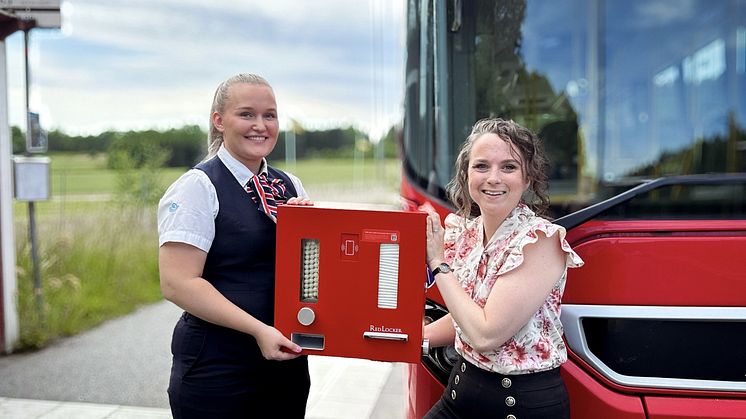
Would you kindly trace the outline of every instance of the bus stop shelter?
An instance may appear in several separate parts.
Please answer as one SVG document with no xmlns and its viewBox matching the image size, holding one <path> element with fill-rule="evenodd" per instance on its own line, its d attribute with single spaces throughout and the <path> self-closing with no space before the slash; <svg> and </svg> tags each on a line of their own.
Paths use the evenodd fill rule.
<svg viewBox="0 0 746 419">
<path fill-rule="evenodd" d="M 60 12 L 60 0 L 3 0 L 0 4 L 0 353 L 10 353 L 19 337 L 19 329 L 16 299 L 17 292 L 15 243 L 13 221 L 13 204 L 12 141 L 9 118 L 6 38 L 17 31 L 28 31 L 34 28 L 59 28 L 61 23 Z"/>
</svg>

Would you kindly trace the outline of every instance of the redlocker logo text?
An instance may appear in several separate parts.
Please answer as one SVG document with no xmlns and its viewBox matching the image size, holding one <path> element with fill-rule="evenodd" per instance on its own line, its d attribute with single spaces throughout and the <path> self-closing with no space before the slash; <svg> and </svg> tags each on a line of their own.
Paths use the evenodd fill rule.
<svg viewBox="0 0 746 419">
<path fill-rule="evenodd" d="M 403 331 L 399 328 L 391 328 L 384 326 L 378 326 L 370 325 L 370 327 L 369 331 L 376 332 L 400 333 Z"/>
</svg>

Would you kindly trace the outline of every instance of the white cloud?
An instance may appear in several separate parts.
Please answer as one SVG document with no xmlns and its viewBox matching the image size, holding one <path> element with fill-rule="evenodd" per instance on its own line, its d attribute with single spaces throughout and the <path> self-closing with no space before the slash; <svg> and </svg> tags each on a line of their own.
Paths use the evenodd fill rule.
<svg viewBox="0 0 746 419">
<path fill-rule="evenodd" d="M 641 27 L 661 26 L 684 21 L 691 19 L 696 11 L 696 5 L 694 0 L 680 0 L 676 2 L 663 2 L 657 1 L 640 3 L 636 8 L 637 17 L 635 24 Z"/>
<path fill-rule="evenodd" d="M 148 0 L 69 0 L 64 8 L 64 31 L 32 31 L 32 79 L 37 108 L 45 107 L 51 115 L 41 121 L 54 121 L 52 128 L 81 132 L 94 132 L 114 127 L 121 129 L 177 125 L 181 122 L 205 124 L 213 90 L 221 80 L 238 72 L 256 72 L 268 78 L 275 88 L 283 115 L 314 124 L 352 124 L 365 129 L 372 129 L 399 112 L 403 87 L 403 6 L 397 2 L 327 0 L 308 2 L 277 0 L 269 2 L 246 1 Z M 9 69 L 11 89 L 22 90 L 23 79 Z"/>
</svg>

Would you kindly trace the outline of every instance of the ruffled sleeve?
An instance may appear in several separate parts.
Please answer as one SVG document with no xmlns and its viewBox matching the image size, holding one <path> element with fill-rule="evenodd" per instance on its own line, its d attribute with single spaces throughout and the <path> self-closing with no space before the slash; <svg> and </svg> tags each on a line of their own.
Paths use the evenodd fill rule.
<svg viewBox="0 0 746 419">
<path fill-rule="evenodd" d="M 566 268 L 573 268 L 582 266 L 584 262 L 572 249 L 566 239 L 566 230 L 561 226 L 552 223 L 540 217 L 536 217 L 527 227 L 522 229 L 510 242 L 506 251 L 507 255 L 506 259 L 498 271 L 496 275 L 502 275 L 513 270 L 522 264 L 523 260 L 523 250 L 526 245 L 538 242 L 538 232 L 542 232 L 546 237 L 552 237 L 558 235 L 562 249 L 566 255 L 565 262 Z"/>
</svg>

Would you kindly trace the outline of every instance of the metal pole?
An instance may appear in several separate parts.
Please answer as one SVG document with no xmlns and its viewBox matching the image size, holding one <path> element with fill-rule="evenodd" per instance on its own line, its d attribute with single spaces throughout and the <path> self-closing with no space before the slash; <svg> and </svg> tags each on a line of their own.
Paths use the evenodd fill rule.
<svg viewBox="0 0 746 419">
<path fill-rule="evenodd" d="M 285 131 L 285 157 L 286 169 L 291 172 L 295 172 L 296 162 L 296 142 L 295 123 L 293 120 L 292 125 L 289 129 Z"/>
<path fill-rule="evenodd" d="M 29 201 L 28 204 L 29 228 L 29 234 L 31 245 L 31 257 L 33 273 L 34 292 L 38 313 L 41 319 L 43 317 L 43 291 L 39 266 L 40 266 L 38 252 L 38 247 L 36 239 L 36 231 L 35 212 L 34 201 Z"/>
<path fill-rule="evenodd" d="M 29 58 L 29 29 L 24 29 L 24 62 L 25 84 L 25 103 L 26 125 L 26 137 L 27 153 L 31 144 L 30 139 L 31 132 L 30 127 L 29 110 L 30 112 L 30 81 Z"/>
<path fill-rule="evenodd" d="M 31 258 L 33 274 L 34 294 L 36 302 L 38 313 L 40 319 L 44 319 L 43 305 L 43 291 L 39 266 L 38 248 L 36 238 L 36 229 L 34 201 L 28 201 L 29 230 L 29 236 L 31 247 Z M 29 119 L 29 115 L 30 105 L 29 101 L 30 83 L 29 58 L 29 29 L 24 29 L 24 47 L 25 91 L 25 101 L 27 124 L 27 130 L 26 134 L 27 140 L 27 148 L 31 144 L 30 140 L 31 130 Z"/>
</svg>

